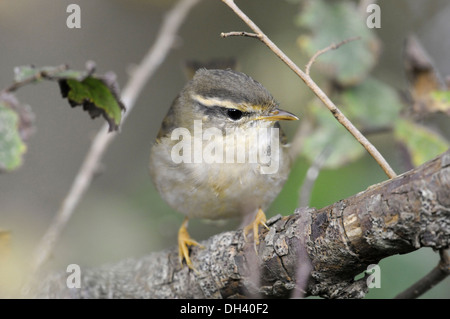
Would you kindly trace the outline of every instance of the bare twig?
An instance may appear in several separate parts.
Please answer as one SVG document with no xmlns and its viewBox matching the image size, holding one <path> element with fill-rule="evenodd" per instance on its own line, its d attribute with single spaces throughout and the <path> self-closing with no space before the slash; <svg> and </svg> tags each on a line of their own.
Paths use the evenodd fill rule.
<svg viewBox="0 0 450 319">
<path fill-rule="evenodd" d="M 109 144 L 114 140 L 117 134 L 108 134 L 108 125 L 106 122 L 101 128 L 95 137 L 69 192 L 66 196 L 59 210 L 56 214 L 49 228 L 38 245 L 33 258 L 31 268 L 31 274 L 34 275 L 48 258 L 55 245 L 57 240 L 62 232 L 80 200 L 90 184 L 100 161 Z M 121 98 L 127 110 L 122 119 L 122 125 L 133 107 L 138 96 L 148 80 L 155 72 L 160 64 L 162 63 L 176 40 L 178 30 L 192 7 L 197 4 L 200 0 L 180 0 L 170 11 L 165 18 L 156 40 L 140 64 L 132 74 L 128 82 L 123 91 Z"/>
<path fill-rule="evenodd" d="M 57 67 L 56 67 L 51 70 L 43 70 L 33 75 L 23 79 L 19 81 L 16 81 L 12 84 L 1 91 L 2 92 L 6 92 L 10 93 L 15 91 L 23 86 L 24 86 L 37 81 L 43 78 L 51 78 L 53 75 L 58 73 L 67 69 L 69 67 L 66 65 L 61 65 Z"/>
<path fill-rule="evenodd" d="M 377 264 L 382 259 L 393 255 L 409 253 L 420 248 L 447 249 L 450 244 L 450 230 L 448 223 L 450 210 L 450 150 L 436 158 L 394 179 L 375 185 L 364 191 L 320 209 L 298 209 L 290 216 L 274 216 L 266 222 L 270 229 L 261 233 L 258 255 L 260 278 L 256 283 L 252 262 L 247 257 L 252 250 L 252 243 L 246 241 L 241 230 L 225 232 L 214 236 L 202 242 L 203 249 L 192 248 L 190 256 L 198 271 L 194 272 L 178 263 L 178 252 L 176 247 L 133 259 L 128 258 L 117 263 L 112 263 L 96 268 L 83 268 L 80 288 L 70 289 L 67 285 L 67 273 L 63 271 L 54 273 L 46 278 L 36 278 L 35 287 L 27 297 L 40 298 L 237 298 L 256 296 L 283 298 L 313 295 L 331 298 L 363 298 L 368 289 L 366 278 L 354 281 L 354 278 L 372 264 Z"/>
<path fill-rule="evenodd" d="M 251 33 L 242 31 L 237 31 L 239 32 L 229 32 L 225 33 L 223 32 L 219 35 L 223 38 L 226 38 L 232 36 L 242 36 L 256 38 L 260 38 L 260 35 L 255 33 Z"/>
<path fill-rule="evenodd" d="M 221 0 L 235 12 L 237 16 L 243 20 L 258 36 L 257 38 L 261 41 L 297 74 L 304 82 L 326 106 L 334 116 L 357 140 L 369 153 L 381 167 L 389 178 L 394 178 L 396 174 L 384 158 L 379 152 L 367 139 L 345 116 L 336 106 L 316 83 L 312 79 L 311 77 L 304 72 L 280 49 L 272 42 L 250 18 L 235 4 L 233 0 Z"/>
<path fill-rule="evenodd" d="M 352 41 L 358 40 L 360 39 L 359 35 L 358 37 L 353 37 L 342 41 L 336 44 L 332 44 L 327 47 L 316 52 L 311 58 L 307 64 L 305 68 L 305 74 L 309 76 L 310 72 L 310 69 L 312 65 L 319 56 L 329 51 L 338 49 L 339 47 Z"/>
<path fill-rule="evenodd" d="M 414 284 L 410 287 L 395 297 L 395 299 L 413 299 L 417 298 L 432 288 L 438 283 L 447 277 L 450 273 L 450 258 L 446 250 L 440 250 L 440 260 L 438 265 L 434 268 L 429 273 Z"/>
</svg>

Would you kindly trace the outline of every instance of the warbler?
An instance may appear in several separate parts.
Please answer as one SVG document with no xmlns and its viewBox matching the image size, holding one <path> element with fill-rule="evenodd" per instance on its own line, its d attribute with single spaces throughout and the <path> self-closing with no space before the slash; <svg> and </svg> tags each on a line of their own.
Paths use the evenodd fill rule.
<svg viewBox="0 0 450 319">
<path fill-rule="evenodd" d="M 173 209 L 185 215 L 184 221 L 178 232 L 178 247 L 180 263 L 184 260 L 189 268 L 195 269 L 189 255 L 189 246 L 199 245 L 195 240 L 191 239 L 187 230 L 188 220 L 192 218 L 219 219 L 236 217 L 255 216 L 253 221 L 243 229 L 245 237 L 252 229 L 255 245 L 259 244 L 259 225 L 265 225 L 266 218 L 264 212 L 280 192 L 290 172 L 291 160 L 288 154 L 288 145 L 284 134 L 281 130 L 278 121 L 283 120 L 298 120 L 297 116 L 289 112 L 279 109 L 279 104 L 265 87 L 246 74 L 229 69 L 199 69 L 176 97 L 163 121 L 151 150 L 149 167 L 151 176 L 155 186 L 162 197 Z"/>
</svg>

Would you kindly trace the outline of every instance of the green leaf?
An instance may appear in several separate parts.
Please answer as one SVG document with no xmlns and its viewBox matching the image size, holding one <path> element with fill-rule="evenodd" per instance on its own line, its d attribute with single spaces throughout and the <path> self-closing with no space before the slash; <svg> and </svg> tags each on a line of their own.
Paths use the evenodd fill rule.
<svg viewBox="0 0 450 319">
<path fill-rule="evenodd" d="M 359 85 L 348 89 L 343 92 L 341 96 L 342 104 L 342 110 L 347 117 L 356 125 L 362 129 L 373 129 L 385 127 L 392 127 L 398 119 L 399 113 L 403 106 L 396 91 L 382 82 L 369 77 Z"/>
<path fill-rule="evenodd" d="M 10 171 L 19 167 L 22 163 L 22 158 L 27 148 L 21 138 L 19 130 L 19 120 L 20 122 L 19 114 L 14 110 L 4 101 L 0 99 L 0 171 Z"/>
<path fill-rule="evenodd" d="M 324 163 L 323 167 L 332 169 L 340 167 L 345 164 L 353 161 L 361 157 L 364 153 L 364 149 L 346 129 L 336 121 L 331 113 L 320 105 L 311 105 L 310 108 L 317 122 L 317 125 L 314 131 L 309 135 L 304 144 L 302 154 L 307 157 L 309 161 L 313 162 L 325 148 L 332 147 L 330 154 Z"/>
<path fill-rule="evenodd" d="M 340 47 L 336 50 L 325 53 L 318 57 L 315 65 L 321 66 L 324 70 L 328 71 L 330 76 L 343 86 L 349 86 L 357 84 L 364 79 L 371 70 L 377 61 L 379 49 L 379 42 L 372 30 L 367 27 L 363 18 L 359 13 L 355 4 L 347 1 L 331 1 L 316 0 L 312 1 L 307 1 L 300 14 L 297 19 L 297 24 L 302 27 L 310 30 L 311 34 L 301 36 L 297 42 L 303 52 L 311 57 L 318 51 L 332 45 L 353 37 L 360 37 L 360 40 L 351 42 Z"/>
<path fill-rule="evenodd" d="M 49 66 L 38 68 L 31 66 L 21 66 L 15 68 L 15 89 L 25 84 L 39 81 L 43 79 L 54 81 L 58 81 L 63 97 L 67 97 L 71 106 L 82 105 L 84 110 L 88 111 L 92 118 L 102 115 L 109 124 L 109 131 L 117 130 L 120 124 L 122 111 L 125 109 L 119 98 L 118 87 L 114 73 L 110 72 L 102 76 L 98 76 L 94 75 L 95 69 L 95 63 L 90 61 L 86 63 L 86 70 L 81 71 L 69 69 L 67 65 L 55 66 Z"/>
<path fill-rule="evenodd" d="M 397 120 L 397 124 L 395 128 L 395 137 L 405 145 L 409 151 L 414 165 L 418 166 L 444 152 L 450 147 L 450 143 L 438 134 L 423 126 L 405 119 Z"/>
<path fill-rule="evenodd" d="M 82 81 L 78 81 L 73 79 L 61 80 L 59 81 L 62 95 L 67 98 L 72 106 L 82 105 L 84 110 L 88 111 L 92 118 L 102 115 L 106 119 L 110 126 L 110 130 L 117 130 L 121 120 L 121 113 L 124 108 L 120 101 L 103 79 L 96 78 L 89 76 Z"/>
</svg>

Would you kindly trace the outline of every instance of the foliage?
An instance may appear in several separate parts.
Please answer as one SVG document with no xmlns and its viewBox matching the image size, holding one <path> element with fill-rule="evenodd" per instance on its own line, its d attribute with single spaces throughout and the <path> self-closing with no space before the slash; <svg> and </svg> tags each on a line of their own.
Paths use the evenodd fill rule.
<svg viewBox="0 0 450 319">
<path fill-rule="evenodd" d="M 28 137 L 33 130 L 32 123 L 33 116 L 29 107 L 22 106 L 12 92 L 25 85 L 43 80 L 58 81 L 63 98 L 68 98 L 69 104 L 73 107 L 81 104 L 93 119 L 101 114 L 109 124 L 110 131 L 117 130 L 121 120 L 121 113 L 125 108 L 119 99 L 117 85 L 114 74 L 110 72 L 102 76 L 94 76 L 95 66 L 94 62 L 89 62 L 85 71 L 70 70 L 66 65 L 54 67 L 46 67 L 36 68 L 32 66 L 21 66 L 15 68 L 14 84 L 2 91 L 0 95 L 0 171 L 12 171 L 20 166 L 27 148 L 25 142 Z"/>
<path fill-rule="evenodd" d="M 389 85 L 378 80 L 372 76 L 371 72 L 378 61 L 380 43 L 373 29 L 368 28 L 364 17 L 358 10 L 354 3 L 346 1 L 331 1 L 318 0 L 304 2 L 296 19 L 296 24 L 306 30 L 307 34 L 300 36 L 297 42 L 301 51 L 308 57 L 334 43 L 358 36 L 359 41 L 348 43 L 331 52 L 320 55 L 313 67 L 317 67 L 321 72 L 326 74 L 326 82 L 320 86 L 328 88 L 327 95 L 340 106 L 342 111 L 360 131 L 366 134 L 390 131 L 393 137 L 408 150 L 414 164 L 419 165 L 449 148 L 450 143 L 434 130 L 424 128 L 422 124 L 417 123 L 418 114 L 441 112 L 448 115 L 450 107 L 449 91 L 439 85 L 437 72 L 429 61 L 427 68 L 416 66 L 418 60 L 423 64 L 425 54 L 419 58 L 405 55 L 405 63 L 411 70 L 420 69 L 422 72 L 410 72 L 410 103 L 404 103 L 399 93 Z M 341 127 L 337 127 L 337 123 L 320 104 L 319 100 L 313 100 L 309 105 L 310 116 L 317 126 L 304 144 L 303 155 L 313 162 L 324 148 L 332 146 L 333 151 L 325 163 L 325 168 L 336 168 L 358 159 L 365 153 L 362 147 Z M 414 42 L 415 47 L 408 50 L 416 54 L 418 44 Z M 411 112 L 403 112 L 405 109 Z"/>
</svg>

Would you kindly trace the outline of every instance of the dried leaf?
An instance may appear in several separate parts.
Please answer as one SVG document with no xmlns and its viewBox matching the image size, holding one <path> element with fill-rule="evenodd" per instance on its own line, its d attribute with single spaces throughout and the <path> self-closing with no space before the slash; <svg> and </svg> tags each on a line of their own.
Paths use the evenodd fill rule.
<svg viewBox="0 0 450 319">
<path fill-rule="evenodd" d="M 414 117 L 419 118 L 431 113 L 442 112 L 449 114 L 448 93 L 446 96 L 446 86 L 439 73 L 434 66 L 431 59 L 416 37 L 410 36 L 406 40 L 404 52 L 404 62 L 406 74 L 409 83 L 410 105 L 411 107 L 410 112 Z"/>
</svg>

